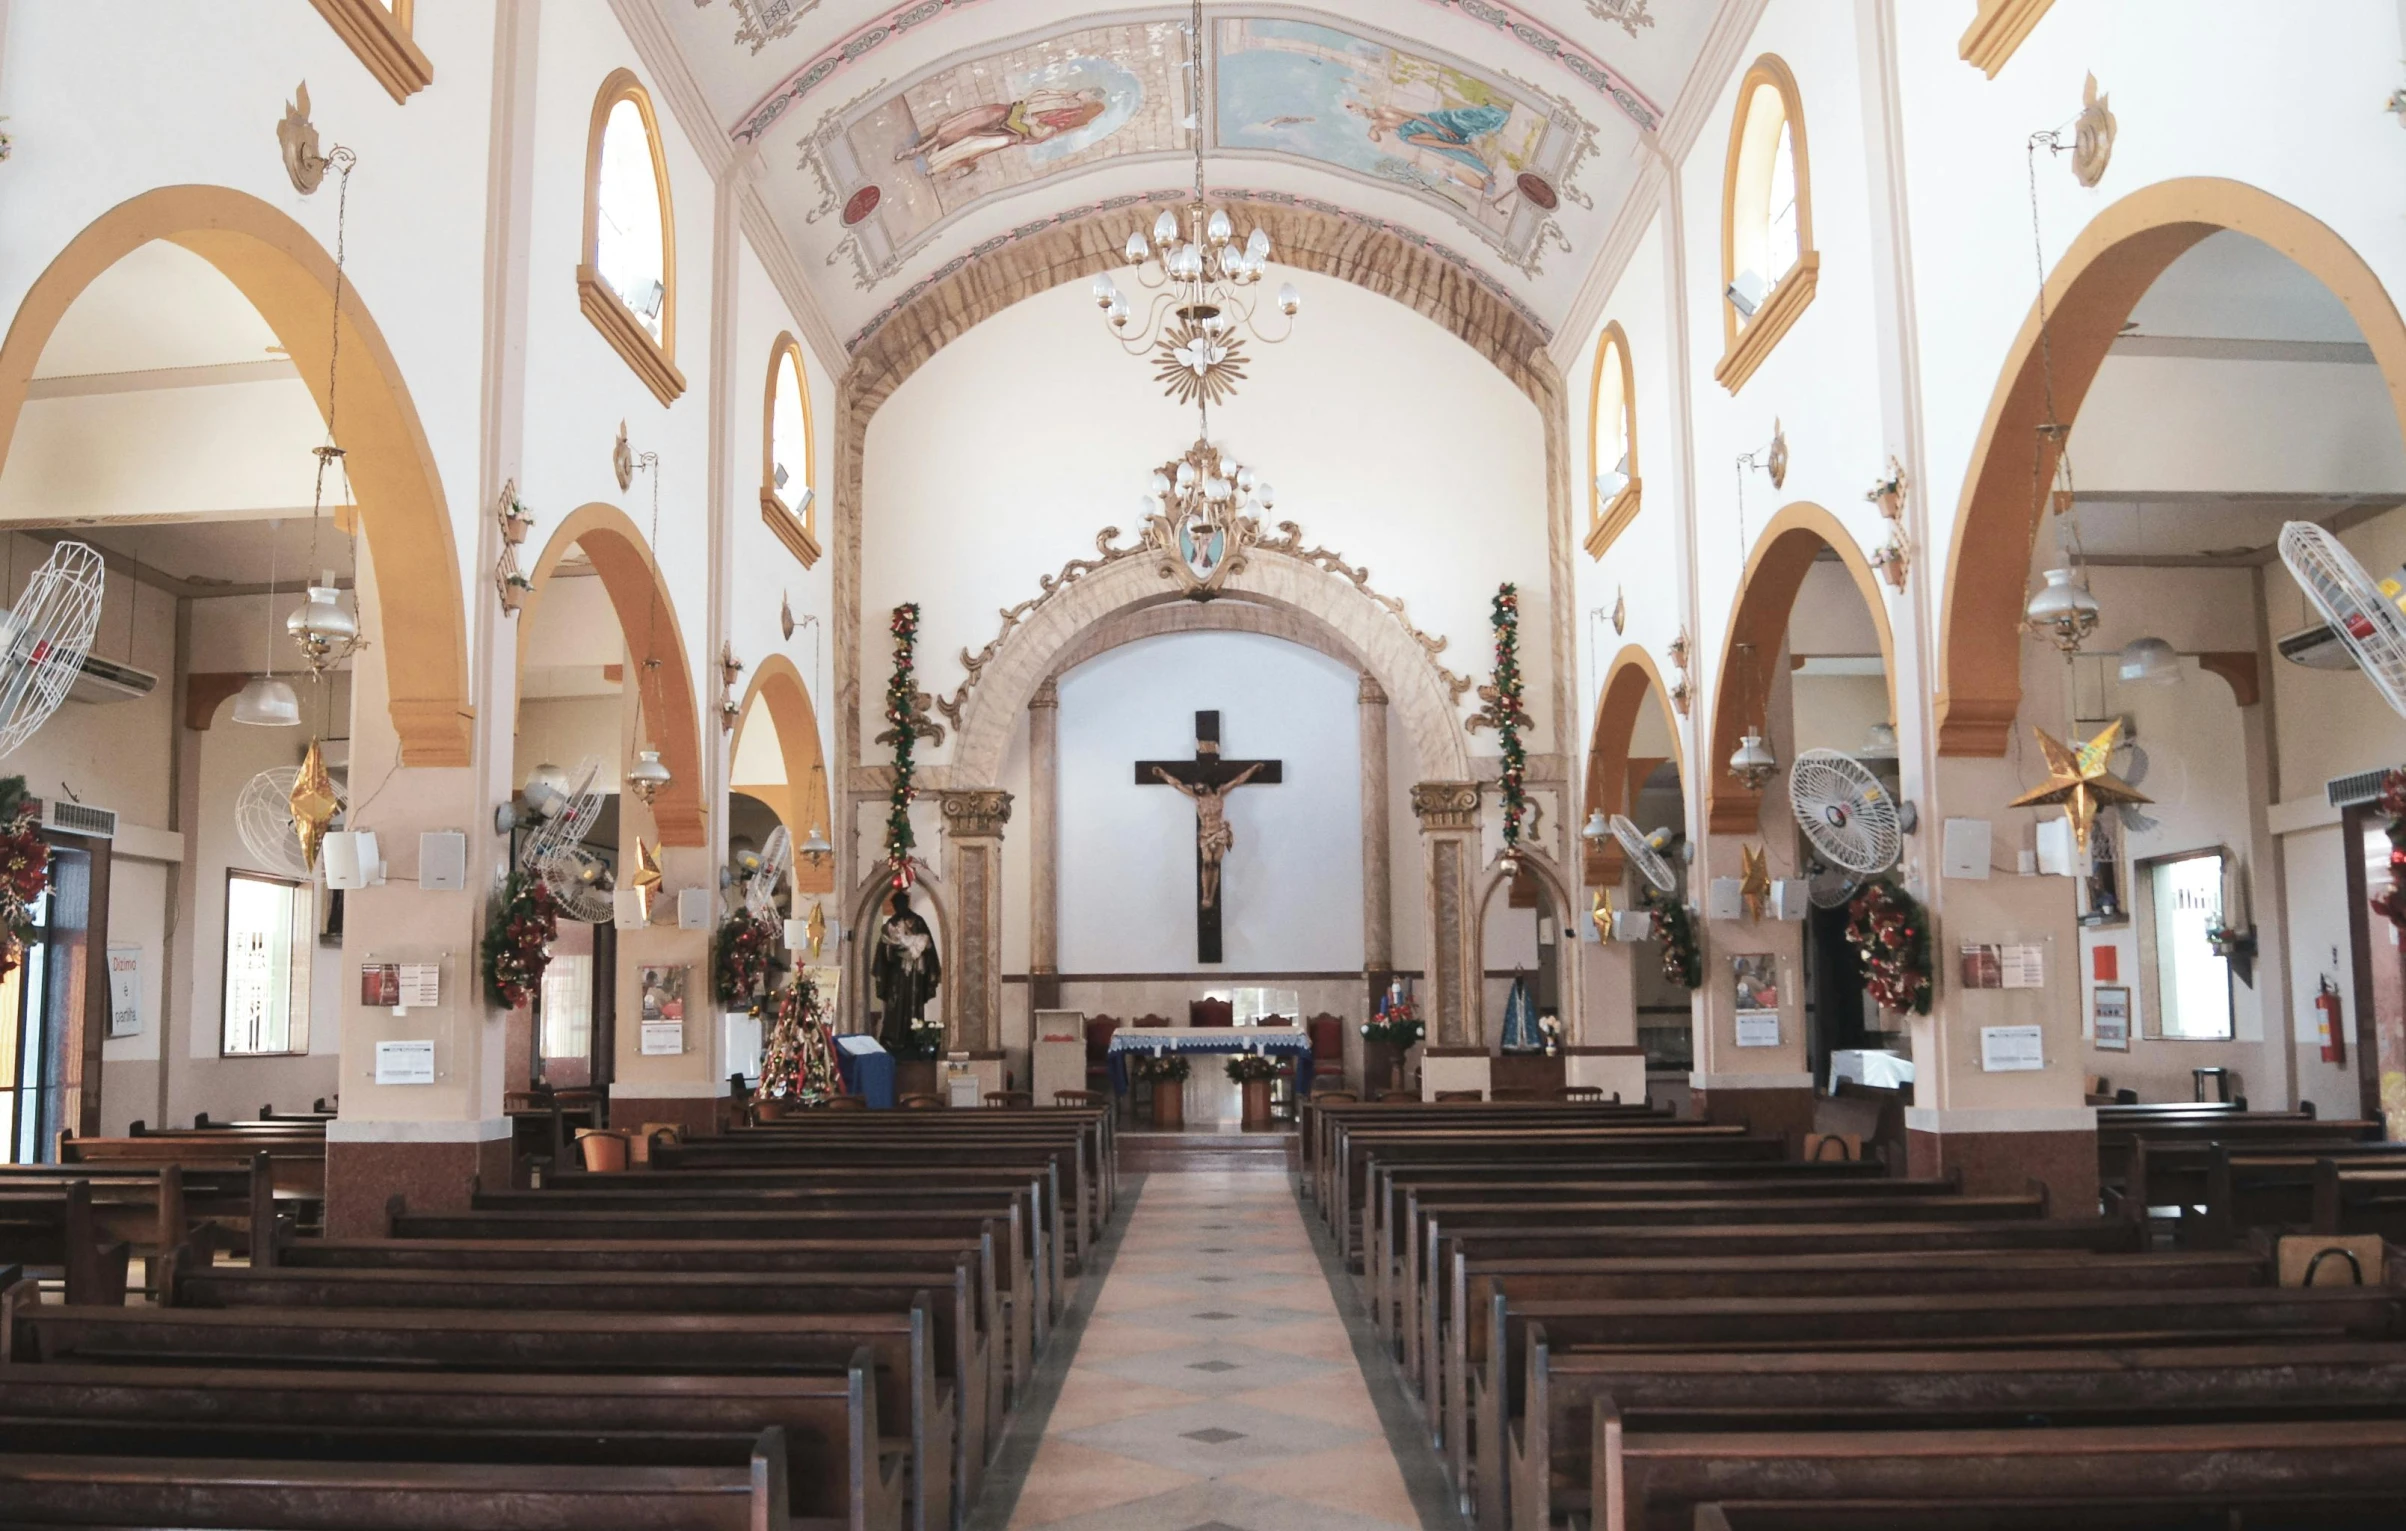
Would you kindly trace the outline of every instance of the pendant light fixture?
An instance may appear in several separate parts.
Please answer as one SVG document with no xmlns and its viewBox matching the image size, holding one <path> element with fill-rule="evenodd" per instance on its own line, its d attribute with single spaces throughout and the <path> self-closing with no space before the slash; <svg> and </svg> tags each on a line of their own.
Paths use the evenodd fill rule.
<svg viewBox="0 0 2406 1531">
<path fill-rule="evenodd" d="M 797 855 L 814 866 L 824 865 L 834 854 L 834 848 L 815 816 L 807 835 L 797 850 Z M 822 629 L 817 615 L 813 612 L 799 619 L 799 625 L 808 625 L 813 630 L 813 712 L 823 692 L 820 688 L 823 682 L 821 637 Z M 811 769 L 813 783 L 823 783 L 825 775 L 823 762 L 815 757 L 819 754 L 818 741 L 813 738 L 814 758 Z M 823 786 L 809 794 L 809 801 L 815 803 L 824 790 Z"/>
<path fill-rule="evenodd" d="M 275 676 L 273 667 L 274 645 L 274 609 L 276 598 L 277 541 L 280 533 L 281 520 L 271 520 L 268 524 L 270 535 L 270 577 L 265 600 L 268 628 L 265 672 L 250 679 L 236 696 L 231 717 L 235 723 L 266 727 L 296 727 L 301 721 L 298 698 L 291 685 Z"/>
<path fill-rule="evenodd" d="M 674 775 L 661 759 L 660 751 L 647 743 L 637 748 L 635 761 L 625 772 L 626 789 L 648 808 L 653 805 L 659 792 L 671 784 Z M 646 642 L 636 694 L 635 737 L 645 740 L 644 692 L 653 684 L 660 665 L 656 649 L 657 623 L 660 601 L 653 599 L 647 617 Z M 659 555 L 659 458 L 657 452 L 645 451 L 634 460 L 637 469 L 651 474 L 652 506 L 649 548 L 655 561 Z"/>
<path fill-rule="evenodd" d="M 2058 420 L 2052 384 L 2051 325 L 2047 307 L 2045 258 L 2039 223 L 2035 154 L 2042 145 L 2054 152 L 2062 147 L 2053 132 L 2031 134 L 2026 151 L 2034 256 L 2038 278 L 2037 317 L 2043 420 L 2037 427 L 2033 463 L 2033 519 L 2053 515 L 2059 554 L 2057 565 L 2044 571 L 2042 585 L 2027 598 L 2023 622 L 2031 632 L 2052 642 L 2068 661 L 2096 628 L 2101 614 L 2080 558 L 2073 479 L 2067 441 L 2072 426 Z M 2049 451 L 2053 451 L 2053 472 L 2049 474 Z"/>
<path fill-rule="evenodd" d="M 347 192 L 357 156 L 339 144 L 326 155 L 325 163 L 339 170 L 337 230 L 326 409 L 326 442 L 312 450 L 317 458 L 311 522 L 311 568 L 319 567 L 319 537 L 328 469 L 341 468 L 345 455 L 337 429 L 339 362 L 347 250 Z M 346 660 L 363 645 L 357 616 L 338 587 L 334 570 L 324 569 L 321 583 L 309 586 L 306 602 L 288 617 L 286 627 L 313 673 L 321 682 L 327 669 Z"/>
<path fill-rule="evenodd" d="M 1728 764 L 1729 772 L 1750 792 L 1757 792 L 1778 770 L 1777 758 L 1761 731 L 1761 723 L 1758 717 L 1750 722 Z M 1737 647 L 1741 687 L 1741 704 L 1750 715 L 1756 710 L 1750 705 L 1754 690 L 1753 645 L 1740 643 Z"/>
<path fill-rule="evenodd" d="M 2178 683 L 2183 678 L 2179 655 L 2167 641 L 2159 637 L 2143 637 L 2130 641 L 2120 652 L 2116 678 L 2124 683 L 2166 685 Z"/>
</svg>

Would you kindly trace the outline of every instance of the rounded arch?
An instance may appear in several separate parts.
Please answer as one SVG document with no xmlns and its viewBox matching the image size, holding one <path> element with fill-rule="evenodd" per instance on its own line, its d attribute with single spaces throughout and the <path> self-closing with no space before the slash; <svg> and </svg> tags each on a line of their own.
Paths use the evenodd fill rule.
<svg viewBox="0 0 2406 1531">
<path fill-rule="evenodd" d="M 1801 94 L 1793 73 L 1783 59 L 1768 52 L 1754 61 L 1741 81 L 1730 130 L 1721 200 L 1721 270 L 1724 294 L 1747 267 L 1742 263 L 1753 245 L 1763 244 L 1769 233 L 1753 231 L 1751 217 L 1741 206 L 1740 197 L 1768 196 L 1781 127 L 1786 128 L 1795 196 L 1795 257 L 1779 270 L 1757 269 L 1756 275 L 1772 290 L 1806 267 L 1816 253 L 1811 220 L 1810 161 Z M 1726 347 L 1734 349 L 1739 333 L 1753 322 L 1725 298 L 1721 303 Z M 1760 113 L 1774 99 L 1779 109 L 1777 117 Z"/>
<path fill-rule="evenodd" d="M 1591 377 L 1588 441 L 1590 523 L 1587 548 L 1598 559 L 1610 542 L 1635 514 L 1640 486 L 1640 475 L 1634 368 L 1627 335 L 1617 320 L 1606 323 L 1596 346 Z M 1617 389 L 1616 416 L 1621 450 L 1616 459 L 1606 459 L 1607 407 Z M 1607 495 L 1605 474 L 1618 473 L 1619 487 Z"/>
<path fill-rule="evenodd" d="M 1680 719 L 1669 698 L 1669 691 L 1651 654 L 1641 645 L 1629 644 L 1617 654 L 1606 672 L 1591 736 L 1582 815 L 1627 813 L 1643 780 L 1632 780 L 1630 750 L 1644 702 L 1650 693 L 1661 710 L 1672 752 L 1670 759 L 1684 783 L 1687 775 Z M 1622 879 L 1625 858 L 1616 841 L 1588 845 L 1584 880 L 1591 887 L 1615 887 Z"/>
<path fill-rule="evenodd" d="M 780 513 L 797 522 L 806 538 L 816 541 L 816 483 L 818 456 L 806 358 L 796 336 L 785 330 L 773 341 L 765 383 L 763 415 L 762 502 L 763 512 Z M 796 423 L 801 471 L 798 483 L 781 487 L 775 479 L 781 462 L 778 451 L 779 393 L 789 367 L 798 403 Z"/>
<path fill-rule="evenodd" d="M 1737 748 L 1746 723 L 1741 705 L 1740 668 L 1734 661 L 1740 645 L 1751 645 L 1761 662 L 1768 665 L 1784 643 L 1794 603 L 1808 570 L 1824 548 L 1834 552 L 1851 576 L 1870 613 L 1880 648 L 1892 722 L 1896 716 L 1894 640 L 1879 579 L 1853 536 L 1831 512 L 1812 502 L 1798 501 L 1782 509 L 1765 528 L 1750 556 L 1716 671 L 1711 756 L 1702 773 L 1707 783 L 1708 827 L 1712 833 L 1749 834 L 1758 832 L 1761 794 L 1744 786 L 1728 769 L 1727 760 Z"/>
<path fill-rule="evenodd" d="M 766 711 L 777 739 L 786 777 L 784 800 L 774 805 L 789 832 L 799 840 L 815 829 L 832 835 L 828 785 L 814 703 L 801 672 L 789 656 L 774 653 L 757 665 L 740 705 L 728 757 L 731 762 L 740 759 L 744 732 L 755 715 L 755 700 Z M 793 871 L 794 891 L 805 894 L 832 894 L 835 890 L 833 862 L 817 866 L 797 858 Z"/>
<path fill-rule="evenodd" d="M 678 297 L 675 218 L 665 150 L 652 100 L 646 88 L 632 71 L 621 66 L 604 78 L 591 111 L 585 169 L 581 256 L 576 275 L 581 309 L 665 406 L 681 395 L 686 383 L 675 365 Z M 639 117 L 651 166 L 661 229 L 660 291 L 656 325 L 647 324 L 601 270 L 600 247 L 601 187 L 605 142 L 611 117 L 620 103 L 631 104 Z"/>
<path fill-rule="evenodd" d="M 2350 245 L 2319 219 L 2257 187 L 2221 178 L 2182 178 L 2143 187 L 2104 209 L 2077 235 L 2046 279 L 2045 310 L 2057 413 L 2074 420 L 2111 344 L 2144 293 L 2173 261 L 2207 236 L 2225 229 L 2244 233 L 2274 248 L 2322 282 L 2346 306 L 2381 370 L 2402 430 L 2406 433 L 2406 325 L 2382 282 Z M 2054 453 L 2040 442 L 2045 386 L 2039 349 L 2039 309 L 2035 300 L 2008 352 L 1971 457 L 1951 539 L 1941 630 L 1938 744 L 1942 756 L 1997 756 L 2005 752 L 2021 698 L 2022 613 L 2039 513 L 2030 489 L 2055 471 Z"/>
<path fill-rule="evenodd" d="M 1422 649 L 1383 606 L 1358 587 L 1294 559 L 1256 547 L 1222 587 L 1299 625 L 1332 635 L 1380 684 L 1413 743 L 1418 780 L 1466 780 L 1471 776 L 1468 751 L 1454 703 Z M 963 788 L 997 785 L 1012 732 L 1037 686 L 1056 671 L 1084 634 L 1126 609 L 1152 607 L 1169 599 L 1153 558 L 1123 558 L 1065 586 L 1011 630 L 983 669 L 962 714 L 949 784 Z"/>
<path fill-rule="evenodd" d="M 1560 1017 L 1564 1022 L 1566 1044 L 1578 1042 L 1582 1028 L 1581 952 L 1574 930 L 1578 907 L 1565 872 L 1540 850 L 1524 843 L 1517 852 L 1524 869 L 1535 874 L 1553 901 L 1557 933 L 1557 997 Z M 1485 923 L 1495 893 L 1513 880 L 1494 862 L 1485 869 L 1471 929 L 1474 933 L 1474 971 L 1479 975 L 1481 1006 L 1479 1017 L 1480 1040 L 1486 1040 L 1486 1016 L 1484 1007 Z"/>
<path fill-rule="evenodd" d="M 374 575 L 381 640 L 370 652 L 383 667 L 402 765 L 469 766 L 473 709 L 468 694 L 465 609 L 451 518 L 429 442 L 390 347 L 347 272 L 339 318 L 342 447 Z M 334 312 L 335 262 L 313 236 L 285 213 L 251 195 L 216 185 L 184 185 L 154 189 L 120 203 L 88 225 L 56 255 L 28 290 L 0 347 L 0 462 L 6 459 L 38 359 L 66 310 L 96 277 L 141 244 L 164 239 L 203 257 L 235 286 L 274 332 L 324 414 Z"/>
<path fill-rule="evenodd" d="M 593 501 L 564 517 L 528 573 L 534 585 L 518 618 L 518 665 L 521 672 L 536 612 L 557 567 L 571 547 L 581 547 L 602 582 L 630 653 L 635 655 L 648 744 L 660 751 L 672 778 L 650 807 L 663 845 L 700 846 L 707 844 L 697 709 L 681 628 L 669 593 L 640 528 L 617 506 Z"/>
</svg>

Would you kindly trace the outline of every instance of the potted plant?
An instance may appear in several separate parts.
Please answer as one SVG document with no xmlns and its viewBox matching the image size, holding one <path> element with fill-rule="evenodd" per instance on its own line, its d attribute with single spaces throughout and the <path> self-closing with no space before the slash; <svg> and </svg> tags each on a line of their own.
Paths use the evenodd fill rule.
<svg viewBox="0 0 2406 1531">
<path fill-rule="evenodd" d="M 935 1018 L 923 1016 L 913 1021 L 901 1046 L 895 1050 L 896 1068 L 895 1086 L 897 1099 L 907 1093 L 940 1093 L 941 1058 L 944 1050 L 945 1034 L 943 1023 Z"/>
<path fill-rule="evenodd" d="M 1177 1053 L 1158 1053 L 1138 1056 L 1135 1063 L 1135 1077 L 1152 1088 L 1153 1126 L 1156 1131 L 1183 1130 L 1183 1087 L 1190 1074 L 1190 1063 L 1184 1055 Z"/>
<path fill-rule="evenodd" d="M 1273 1125 L 1271 1101 L 1271 1085 L 1280 1070 L 1277 1061 L 1260 1053 L 1244 1053 L 1231 1058 L 1226 1065 L 1227 1078 L 1240 1085 L 1242 1104 L 1242 1130 L 1269 1130 Z"/>
</svg>

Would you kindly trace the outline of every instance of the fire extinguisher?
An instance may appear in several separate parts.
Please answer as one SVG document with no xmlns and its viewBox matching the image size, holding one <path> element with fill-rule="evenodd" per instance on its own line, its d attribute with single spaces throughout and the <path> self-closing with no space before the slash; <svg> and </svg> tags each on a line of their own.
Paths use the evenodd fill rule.
<svg viewBox="0 0 2406 1531">
<path fill-rule="evenodd" d="M 2323 1062 L 2344 1063 L 2346 1059 L 2345 1031 L 2339 990 L 2326 976 L 2319 980 L 2318 992 L 2313 1002 L 2317 1012 Z"/>
</svg>

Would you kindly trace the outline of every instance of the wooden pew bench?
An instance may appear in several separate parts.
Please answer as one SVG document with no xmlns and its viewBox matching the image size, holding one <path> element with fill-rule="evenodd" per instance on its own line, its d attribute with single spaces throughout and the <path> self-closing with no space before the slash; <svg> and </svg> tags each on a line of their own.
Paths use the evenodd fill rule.
<svg viewBox="0 0 2406 1531">
<path fill-rule="evenodd" d="M 265 1157 L 254 1155 L 253 1161 L 187 1166 L 172 1163 L 156 1167 L 126 1164 L 0 1166 L 0 1197 L 18 1191 L 58 1190 L 79 1181 L 90 1186 L 94 1224 L 104 1242 L 127 1241 L 133 1253 L 149 1260 L 191 1241 L 246 1255 L 250 1250 L 250 1228 L 263 1218 L 272 1224 L 277 1206 Z M 297 1200 L 287 1199 L 286 1210 L 298 1210 Z"/>
<path fill-rule="evenodd" d="M 124 1303 L 128 1285 L 131 1245 L 121 1238 L 104 1243 L 95 1214 L 93 1190 L 88 1181 L 76 1181 L 58 1186 L 0 1190 L 0 1262 L 9 1268 L 24 1267 L 61 1280 L 70 1300 L 95 1304 Z"/>
<path fill-rule="evenodd" d="M 2406 1241 L 2406 1172 L 2389 1168 L 2360 1168 L 2329 1159 L 2317 1161 L 2312 1199 L 2311 1232 L 2327 1234 L 2376 1234 L 2391 1241 Z"/>
<path fill-rule="evenodd" d="M 909 1454 L 879 1436 L 875 1358 L 862 1350 L 841 1375 L 774 1377 L 560 1375 L 52 1365 L 12 1367 L 0 1373 L 0 1436 L 22 1454 L 36 1447 L 108 1455 L 311 1458 L 344 1460 L 577 1461 L 611 1465 L 671 1465 L 697 1435 L 736 1435 L 748 1442 L 769 1427 L 785 1432 L 786 1497 L 794 1516 L 854 1531 L 902 1531 Z M 547 1447 L 524 1438 L 536 1430 L 554 1438 Z M 207 1433 L 231 1433 L 224 1450 Z"/>
</svg>

